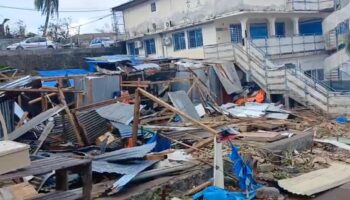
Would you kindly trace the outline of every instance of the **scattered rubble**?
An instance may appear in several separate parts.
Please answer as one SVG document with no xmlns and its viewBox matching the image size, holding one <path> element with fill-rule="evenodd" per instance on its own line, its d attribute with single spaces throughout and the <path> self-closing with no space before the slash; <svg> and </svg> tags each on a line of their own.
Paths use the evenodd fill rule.
<svg viewBox="0 0 350 200">
<path fill-rule="evenodd" d="M 62 75 L 65 71 L 40 72 L 46 76 L 30 76 L 20 75 L 0 84 L 1 100 L 0 104 L 1 138 L 0 146 L 10 144 L 11 148 L 0 148 L 2 161 L 0 165 L 0 196 L 12 195 L 18 197 L 17 190 L 27 198 L 48 198 L 54 196 L 67 199 L 116 198 L 130 198 L 143 193 L 141 190 L 152 186 L 153 195 L 175 199 L 201 198 L 209 194 L 234 196 L 238 198 L 277 199 L 287 199 L 290 194 L 315 195 L 349 182 L 348 171 L 350 164 L 349 145 L 350 127 L 344 119 L 339 123 L 305 108 L 285 109 L 282 104 L 266 102 L 266 94 L 258 88 L 249 94 L 245 85 L 240 82 L 234 67 L 229 64 L 175 59 L 151 60 L 133 60 L 128 57 L 113 57 L 87 58 L 88 63 L 98 72 L 82 72 L 78 74 Z M 176 189 L 169 181 L 177 179 Z M 203 177 L 191 181 L 189 177 Z M 214 75 L 217 81 L 210 84 Z M 17 144 L 25 148 L 16 149 Z M 206 73 L 209 69 L 216 73 Z M 188 183 L 181 184 L 181 180 Z"/>
</svg>

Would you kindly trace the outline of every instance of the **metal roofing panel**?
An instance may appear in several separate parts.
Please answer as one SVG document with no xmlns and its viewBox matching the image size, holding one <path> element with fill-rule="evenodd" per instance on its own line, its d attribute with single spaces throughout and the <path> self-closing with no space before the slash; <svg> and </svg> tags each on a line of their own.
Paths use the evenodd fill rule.
<svg viewBox="0 0 350 200">
<path fill-rule="evenodd" d="M 349 182 L 350 178 L 350 165 L 337 163 L 332 163 L 330 167 L 325 169 L 316 170 L 293 178 L 285 179 L 278 181 L 278 185 L 282 188 L 294 194 L 311 196 L 311 195 L 325 191 L 336 187 Z"/>
<path fill-rule="evenodd" d="M 132 127 L 128 125 L 123 124 L 118 122 L 115 122 L 111 121 L 111 123 L 113 127 L 118 129 L 120 134 L 121 138 L 128 138 L 132 137 Z M 142 135 L 142 130 L 139 129 L 138 131 L 138 135 Z"/>
<path fill-rule="evenodd" d="M 86 138 L 89 143 L 90 144 L 95 143 L 96 139 L 100 136 L 104 134 L 108 131 L 108 120 L 105 119 L 100 116 L 95 110 L 91 110 L 91 111 L 84 112 L 80 112 L 76 113 L 77 120 L 82 129 L 85 134 Z"/>
<path fill-rule="evenodd" d="M 100 173 L 114 173 L 118 174 L 125 175 L 132 173 L 134 171 L 136 171 L 141 167 L 145 165 L 153 164 L 157 161 L 140 160 L 142 161 L 135 161 L 130 163 L 122 164 L 115 163 L 111 163 L 104 161 L 93 161 L 92 164 L 92 171 Z"/>
<path fill-rule="evenodd" d="M 214 67 L 214 69 L 225 90 L 229 95 L 233 93 L 242 91 L 242 86 L 234 65 L 232 64 L 234 63 L 226 63 L 222 64 L 216 64 Z"/>
<path fill-rule="evenodd" d="M 0 110 L 5 120 L 6 124 L 7 131 L 10 132 L 14 130 L 14 101 L 12 100 L 5 100 L 7 101 L 0 102 Z M 0 128 L 0 137 L 3 137 L 3 131 L 1 125 Z"/>
<path fill-rule="evenodd" d="M 102 160 L 112 162 L 130 159 L 135 158 L 143 158 L 146 154 L 150 152 L 155 148 L 156 144 L 156 142 L 148 144 L 144 144 L 146 145 L 130 148 L 126 148 L 119 150 L 111 152 L 106 153 L 95 157 L 95 160 Z"/>
<path fill-rule="evenodd" d="M 11 133 L 9 135 L 9 140 L 13 140 L 21 136 L 32 129 L 37 125 L 45 121 L 51 117 L 55 115 L 61 111 L 66 107 L 62 105 L 59 105 L 46 111 L 41 113 L 32 119 L 22 126 L 18 128 Z"/>
<path fill-rule="evenodd" d="M 153 68 L 160 69 L 160 66 L 158 64 L 152 63 L 143 63 L 145 64 L 141 64 L 134 66 L 133 67 L 137 70 L 151 69 Z"/>
<path fill-rule="evenodd" d="M 5 89 L 5 88 L 8 89 L 20 87 L 22 87 L 32 82 L 33 80 L 31 76 L 26 76 L 24 77 L 23 77 L 13 81 L 5 83 L 6 84 L 0 84 L 0 88 Z"/>
<path fill-rule="evenodd" d="M 134 111 L 134 105 L 127 104 L 121 103 L 115 103 L 117 104 L 113 104 L 103 107 L 99 108 L 96 110 L 99 115 L 104 118 L 109 120 L 125 124 L 126 125 L 130 124 L 133 119 Z"/>
<path fill-rule="evenodd" d="M 176 92 L 169 92 L 168 94 L 174 106 L 181 111 L 184 112 L 190 116 L 195 119 L 200 119 L 200 118 L 192 102 L 189 98 L 185 91 L 178 91 Z M 182 116 L 182 120 L 185 121 L 186 119 L 185 120 Z"/>
</svg>

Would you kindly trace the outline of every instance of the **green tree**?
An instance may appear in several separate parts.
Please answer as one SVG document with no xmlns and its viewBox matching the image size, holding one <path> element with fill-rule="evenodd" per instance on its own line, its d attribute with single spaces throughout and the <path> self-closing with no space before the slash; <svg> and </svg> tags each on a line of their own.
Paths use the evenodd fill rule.
<svg viewBox="0 0 350 200">
<path fill-rule="evenodd" d="M 42 15 L 46 15 L 45 26 L 44 24 L 43 32 L 43 36 L 45 37 L 47 33 L 47 30 L 49 23 L 50 16 L 52 16 L 55 14 L 56 14 L 58 18 L 59 10 L 58 12 L 59 6 L 59 0 L 36 0 L 34 1 L 35 7 L 38 11 L 41 11 Z"/>
</svg>

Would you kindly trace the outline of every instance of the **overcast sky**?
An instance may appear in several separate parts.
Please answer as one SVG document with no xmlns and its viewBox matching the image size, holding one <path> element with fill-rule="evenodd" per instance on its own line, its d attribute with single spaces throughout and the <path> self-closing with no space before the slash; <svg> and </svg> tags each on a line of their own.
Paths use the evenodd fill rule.
<svg viewBox="0 0 350 200">
<path fill-rule="evenodd" d="M 41 16 L 41 12 L 9 9 L 0 7 L 0 24 L 4 18 L 8 18 L 11 20 L 9 22 L 10 26 L 19 20 L 23 20 L 27 27 L 27 32 L 38 33 L 38 27 L 44 24 L 45 16 Z M 60 0 L 60 10 L 77 10 L 106 9 L 111 8 L 129 0 Z M 104 12 L 74 13 L 60 13 L 59 16 L 61 18 L 65 18 L 70 17 L 72 20 L 72 26 L 80 25 L 93 20 L 97 19 L 110 13 L 110 11 L 102 11 Z M 96 29 L 102 29 L 100 28 L 108 29 L 112 30 L 112 16 L 98 22 L 81 27 L 81 33 L 97 32 Z M 34 0 L 0 0 L 0 6 L 10 6 L 15 7 L 34 8 Z"/>
</svg>

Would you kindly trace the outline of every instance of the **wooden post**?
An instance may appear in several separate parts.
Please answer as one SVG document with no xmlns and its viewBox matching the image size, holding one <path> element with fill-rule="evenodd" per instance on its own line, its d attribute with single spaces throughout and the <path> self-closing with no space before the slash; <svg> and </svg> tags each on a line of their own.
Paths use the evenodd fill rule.
<svg viewBox="0 0 350 200">
<path fill-rule="evenodd" d="M 144 96 L 150 99 L 155 102 L 171 111 L 176 113 L 181 116 L 185 118 L 194 124 L 199 125 L 197 126 L 204 128 L 202 129 L 206 130 L 215 136 L 220 132 L 206 125 L 195 119 L 183 112 L 170 105 L 162 100 L 156 97 L 144 90 L 140 88 L 137 90 Z"/>
<path fill-rule="evenodd" d="M 56 178 L 56 190 L 61 191 L 67 191 L 69 189 L 68 186 L 68 173 L 67 169 L 62 169 L 60 170 L 56 170 L 55 174 Z"/>
<path fill-rule="evenodd" d="M 73 128 L 75 134 L 77 138 L 78 144 L 83 147 L 84 143 L 81 137 L 80 132 L 78 128 L 78 126 L 75 120 L 73 115 L 70 111 L 65 100 L 64 94 L 63 93 L 61 89 L 59 89 L 59 95 L 61 103 L 64 105 L 66 113 L 67 113 L 68 117 L 69 120 Z"/>
<path fill-rule="evenodd" d="M 2 129 L 3 135 L 4 140 L 8 140 L 8 134 L 5 120 L 3 115 L 1 111 L 0 112 L 0 120 Z"/>
<path fill-rule="evenodd" d="M 92 169 L 91 162 L 82 167 L 81 172 L 81 177 L 83 184 L 83 198 L 81 199 L 88 200 L 92 199 L 91 195 L 92 193 Z"/>
<path fill-rule="evenodd" d="M 132 146 L 136 146 L 138 133 L 138 126 L 140 122 L 140 109 L 141 99 L 139 89 L 139 87 L 136 91 L 135 96 L 134 113 L 133 123 L 132 132 Z"/>
<path fill-rule="evenodd" d="M 39 142 L 39 143 L 36 149 L 33 154 L 34 155 L 38 154 L 37 153 L 40 149 L 46 139 L 54 127 L 54 123 L 53 121 L 49 121 L 47 125 L 45 127 L 43 131 L 38 140 Z"/>
</svg>

